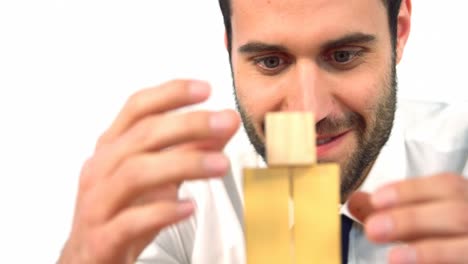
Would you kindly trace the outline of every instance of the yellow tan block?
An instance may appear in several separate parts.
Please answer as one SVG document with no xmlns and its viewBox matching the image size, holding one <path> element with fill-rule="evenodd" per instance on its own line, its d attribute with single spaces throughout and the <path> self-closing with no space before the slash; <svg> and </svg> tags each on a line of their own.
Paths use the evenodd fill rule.
<svg viewBox="0 0 468 264">
<path fill-rule="evenodd" d="M 339 166 L 335 164 L 321 164 L 316 166 L 291 168 L 293 176 L 294 187 L 294 198 L 295 220 L 294 234 L 295 240 L 294 244 L 296 264 L 322 263 L 331 264 L 341 264 L 341 232 L 339 211 L 340 195 L 340 177 Z"/>
<path fill-rule="evenodd" d="M 284 168 L 272 168 L 268 169 L 244 169 L 243 173 L 244 177 L 244 215 L 247 264 L 284 264 L 291 263 L 291 250 L 289 226 L 289 188 L 288 169 Z"/>
<path fill-rule="evenodd" d="M 268 113 L 266 116 L 266 122 L 265 126 L 266 134 L 266 146 L 267 158 L 269 166 L 311 165 L 316 163 L 316 145 L 315 126 L 314 115 L 310 112 L 280 112 L 276 113 Z"/>
</svg>

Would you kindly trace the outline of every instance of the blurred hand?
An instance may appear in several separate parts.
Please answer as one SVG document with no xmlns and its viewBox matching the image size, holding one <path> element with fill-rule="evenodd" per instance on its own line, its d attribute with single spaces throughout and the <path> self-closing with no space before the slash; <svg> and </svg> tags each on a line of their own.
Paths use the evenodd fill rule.
<svg viewBox="0 0 468 264">
<path fill-rule="evenodd" d="M 94 154 L 84 165 L 81 173 L 72 230 L 62 252 L 59 263 L 128 263 L 133 263 L 147 245 L 151 242 L 161 229 L 190 216 L 194 210 L 193 201 L 179 201 L 177 197 L 178 188 L 182 181 L 224 176 L 228 170 L 229 162 L 222 152 L 225 145 L 234 134 L 240 123 L 238 115 L 233 111 L 212 112 L 206 111 L 175 113 L 170 111 L 186 106 L 204 101 L 209 97 L 210 89 L 206 82 L 177 80 L 169 82 L 158 87 L 143 90 L 131 96 L 111 126 L 99 139 Z"/>
<path fill-rule="evenodd" d="M 416 263 L 420 264 L 435 263 L 453 264 L 458 263 L 468 263 L 468 180 L 459 175 L 447 173 L 429 177 L 425 177 L 407 180 L 387 185 L 381 188 L 372 194 L 357 192 L 352 195 L 349 200 L 349 208 L 352 214 L 360 220 L 364 225 L 366 235 L 370 241 L 378 243 L 402 242 L 406 246 L 399 246 L 391 250 L 389 257 L 389 263 L 393 264 L 400 263 Z"/>
</svg>

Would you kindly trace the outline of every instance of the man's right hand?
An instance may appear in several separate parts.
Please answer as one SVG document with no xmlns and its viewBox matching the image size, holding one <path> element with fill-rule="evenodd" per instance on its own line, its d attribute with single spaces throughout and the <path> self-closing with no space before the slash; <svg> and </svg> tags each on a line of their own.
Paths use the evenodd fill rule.
<svg viewBox="0 0 468 264">
<path fill-rule="evenodd" d="M 68 264 L 104 263 L 123 264 L 133 263 L 146 246 L 151 242 L 161 229 L 190 216 L 194 210 L 194 204 L 190 201 L 179 201 L 177 195 L 178 188 L 183 181 L 225 176 L 230 163 L 221 151 L 240 125 L 240 120 L 235 111 L 210 112 L 206 111 L 175 113 L 170 111 L 207 100 L 210 90 L 208 84 L 198 81 L 184 81 L 180 80 L 169 82 L 158 87 L 140 91 L 130 98 L 111 126 L 99 139 L 94 154 L 84 165 L 81 173 L 72 229 L 61 255 L 59 263 Z"/>
</svg>

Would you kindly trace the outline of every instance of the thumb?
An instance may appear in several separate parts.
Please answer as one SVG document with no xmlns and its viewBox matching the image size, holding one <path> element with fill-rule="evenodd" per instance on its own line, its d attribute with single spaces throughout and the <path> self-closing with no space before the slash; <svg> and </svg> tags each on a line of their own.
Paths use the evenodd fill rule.
<svg viewBox="0 0 468 264">
<path fill-rule="evenodd" d="M 361 192 L 354 192 L 350 197 L 348 200 L 348 207 L 351 214 L 358 220 L 362 223 L 364 223 L 368 216 L 375 210 L 371 204 L 370 195 L 369 193 Z"/>
</svg>

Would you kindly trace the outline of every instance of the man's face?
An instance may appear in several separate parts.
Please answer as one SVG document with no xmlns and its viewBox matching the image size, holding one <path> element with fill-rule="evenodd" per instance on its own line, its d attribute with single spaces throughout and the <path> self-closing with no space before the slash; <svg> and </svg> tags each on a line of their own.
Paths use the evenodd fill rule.
<svg viewBox="0 0 468 264">
<path fill-rule="evenodd" d="M 360 184 L 381 148 L 388 138 L 392 125 L 395 108 L 395 64 L 389 31 L 387 11 L 381 0 L 232 0 L 232 67 L 236 90 L 237 103 L 250 139 L 259 154 L 265 158 L 265 137 L 264 124 L 265 116 L 268 112 L 283 111 L 311 111 L 315 113 L 317 136 L 317 155 L 319 162 L 338 162 L 342 169 L 342 183 L 341 190 L 343 198 Z"/>
</svg>

